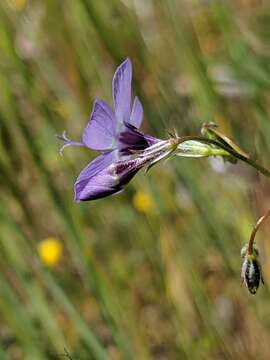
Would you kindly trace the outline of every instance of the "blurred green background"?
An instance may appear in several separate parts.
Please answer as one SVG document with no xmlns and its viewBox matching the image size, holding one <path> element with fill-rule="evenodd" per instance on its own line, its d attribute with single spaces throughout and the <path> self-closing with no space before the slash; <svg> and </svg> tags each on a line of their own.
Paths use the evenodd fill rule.
<svg viewBox="0 0 270 360">
<path fill-rule="evenodd" d="M 102 359 L 270 359 L 270 311 L 268 286 L 261 287 L 255 297 L 240 282 L 240 248 L 247 240 L 257 217 L 270 208 L 270 181 L 245 164 L 228 165 L 217 159 L 195 159 L 177 158 L 154 167 L 147 175 L 139 173 L 122 194 L 92 202 L 77 204 L 73 203 L 73 183 L 80 171 L 96 154 L 83 148 L 68 148 L 63 157 L 59 156 L 60 142 L 54 137 L 65 129 L 72 138 L 79 139 L 90 113 L 93 100 L 97 95 L 111 103 L 111 80 L 116 67 L 129 55 L 133 64 L 133 90 L 141 99 L 145 112 L 143 129 L 152 135 L 166 138 L 169 130 L 176 128 L 181 135 L 198 134 L 203 122 L 213 120 L 237 143 L 270 169 L 270 136 L 269 112 L 270 104 L 270 4 L 268 0 L 233 0 L 229 1 L 201 0 L 35 0 L 1 0 L 0 9 L 0 320 L 0 359 L 55 360 L 70 356 L 73 360 Z M 270 283 L 270 225 L 265 224 L 258 237 L 266 284 Z"/>
</svg>

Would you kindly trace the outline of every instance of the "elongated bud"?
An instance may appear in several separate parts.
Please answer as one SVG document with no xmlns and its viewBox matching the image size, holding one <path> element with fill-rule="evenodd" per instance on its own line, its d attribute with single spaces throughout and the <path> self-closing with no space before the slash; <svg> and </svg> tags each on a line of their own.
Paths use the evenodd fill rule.
<svg viewBox="0 0 270 360">
<path fill-rule="evenodd" d="M 260 263 L 258 259 L 259 254 L 258 250 L 254 245 L 253 249 L 253 253 L 251 254 L 248 253 L 248 245 L 246 245 L 242 248 L 241 252 L 241 256 L 244 260 L 242 265 L 241 276 L 242 280 L 248 289 L 251 294 L 256 294 L 257 291 L 261 281 L 263 282 L 261 267 Z"/>
<path fill-rule="evenodd" d="M 221 145 L 225 146 L 229 149 L 230 149 L 234 152 L 248 158 L 249 156 L 238 146 L 229 138 L 219 130 L 217 125 L 213 122 L 208 122 L 210 123 L 204 123 L 202 126 L 201 131 L 202 135 L 203 135 L 211 139 L 218 141 Z M 234 164 L 237 163 L 237 158 L 233 156 L 229 156 L 225 158 L 224 159 Z"/>
<path fill-rule="evenodd" d="M 231 155 L 225 150 L 220 147 L 214 146 L 201 141 L 193 140 L 188 140 L 183 142 L 182 142 L 178 145 L 176 150 L 175 155 L 185 157 L 201 157 L 216 156 L 218 155 L 227 157 Z"/>
<path fill-rule="evenodd" d="M 218 125 L 213 122 L 208 122 L 210 123 L 204 123 L 202 126 L 201 131 L 202 135 L 209 137 L 211 139 L 217 140 L 220 144 L 224 144 L 225 145 L 236 153 L 240 154 L 245 157 L 249 157 L 249 155 L 247 154 L 237 145 L 228 137 L 224 134 L 218 129 Z"/>
</svg>

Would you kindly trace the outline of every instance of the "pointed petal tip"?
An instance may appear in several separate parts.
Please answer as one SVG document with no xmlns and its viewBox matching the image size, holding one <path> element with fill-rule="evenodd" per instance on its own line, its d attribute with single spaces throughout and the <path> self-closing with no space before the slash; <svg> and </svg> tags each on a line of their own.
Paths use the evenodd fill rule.
<svg viewBox="0 0 270 360">
<path fill-rule="evenodd" d="M 117 67 L 116 71 L 117 73 L 117 70 L 124 69 L 130 73 L 132 77 L 132 62 L 130 58 L 128 57 Z"/>
<path fill-rule="evenodd" d="M 126 59 L 125 57 L 125 61 L 124 59 L 121 64 L 120 63 L 119 67 L 124 65 L 125 64 L 129 66 L 132 66 L 132 63 L 130 58 L 129 55 Z"/>
<path fill-rule="evenodd" d="M 125 63 L 130 66 L 132 66 L 132 62 L 130 58 L 131 57 L 127 57 L 124 61 L 124 63 Z"/>
<path fill-rule="evenodd" d="M 132 63 L 130 57 L 128 57 L 124 59 L 117 67 L 115 71 L 115 75 L 114 73 L 115 76 L 119 70 L 126 67 L 132 68 Z M 131 68 L 130 70 L 132 70 Z"/>
<path fill-rule="evenodd" d="M 127 72 L 126 75 L 130 74 L 131 78 L 132 76 L 132 63 L 129 57 L 128 57 L 120 63 L 117 67 L 114 74 L 113 79 L 113 83 L 116 78 L 122 71 L 126 71 Z"/>
</svg>

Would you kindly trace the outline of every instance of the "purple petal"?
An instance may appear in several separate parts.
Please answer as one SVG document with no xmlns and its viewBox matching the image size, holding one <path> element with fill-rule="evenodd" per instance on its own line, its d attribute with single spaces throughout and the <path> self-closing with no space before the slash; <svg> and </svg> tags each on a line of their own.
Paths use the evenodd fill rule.
<svg viewBox="0 0 270 360">
<path fill-rule="evenodd" d="M 115 175 L 119 177 L 120 181 L 119 183 L 122 187 L 127 184 L 142 167 L 144 164 L 145 160 L 142 158 L 136 158 L 134 159 L 124 160 L 116 162 L 114 171 Z"/>
<path fill-rule="evenodd" d="M 93 200 L 105 197 L 114 194 L 116 194 L 122 191 L 124 187 L 142 167 L 144 164 L 145 160 L 137 158 L 138 159 L 132 159 L 117 161 L 112 163 L 109 161 L 106 167 L 101 166 L 97 165 L 100 171 L 96 171 L 96 166 L 94 171 L 89 171 L 89 167 L 91 167 L 92 163 L 85 168 L 80 175 L 75 185 L 75 199 L 77 202 L 82 201 L 86 201 Z"/>
<path fill-rule="evenodd" d="M 159 142 L 160 141 L 162 140 L 160 139 L 147 134 L 144 134 L 144 136 L 147 141 L 149 146 L 153 145 Z"/>
<path fill-rule="evenodd" d="M 116 156 L 116 152 L 109 152 L 111 153 L 103 154 L 101 155 L 96 158 L 83 169 L 79 175 L 75 183 L 74 187 L 75 197 L 75 201 L 80 201 L 82 197 L 86 187 L 90 180 L 107 167 L 115 160 Z"/>
<path fill-rule="evenodd" d="M 83 144 L 88 147 L 95 150 L 108 150 L 112 149 L 114 144 L 116 133 L 116 123 L 115 116 L 112 109 L 107 103 L 100 99 L 96 99 L 94 103 L 92 112 L 88 123 L 86 127 L 83 132 L 82 139 Z"/>
<path fill-rule="evenodd" d="M 112 88 L 114 105 L 115 113 L 117 121 L 121 122 L 125 121 L 129 121 L 130 116 L 131 96 L 131 90 L 132 70 L 132 66 L 131 62 L 128 57 L 117 69 L 114 75 L 112 84 Z"/>
<path fill-rule="evenodd" d="M 143 108 L 141 103 L 138 97 L 135 97 L 133 104 L 132 110 L 129 123 L 139 129 L 143 119 Z"/>
<path fill-rule="evenodd" d="M 125 127 L 124 131 L 121 132 L 119 136 L 119 148 L 121 152 L 122 155 L 128 155 L 134 153 L 134 151 L 139 150 L 143 150 L 152 145 L 160 141 L 160 139 L 155 138 L 149 135 L 147 135 L 142 132 L 132 125 L 127 123 L 125 123 Z"/>
</svg>

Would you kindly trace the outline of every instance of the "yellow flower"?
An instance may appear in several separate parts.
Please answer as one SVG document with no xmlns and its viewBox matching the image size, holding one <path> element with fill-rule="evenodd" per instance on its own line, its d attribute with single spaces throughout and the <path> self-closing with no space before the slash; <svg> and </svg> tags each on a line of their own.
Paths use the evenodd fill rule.
<svg viewBox="0 0 270 360">
<path fill-rule="evenodd" d="M 151 212 L 153 209 L 153 203 L 151 198 L 147 192 L 143 191 L 137 191 L 133 198 L 133 204 L 136 209 L 142 212 L 146 212 L 144 213 Z"/>
<path fill-rule="evenodd" d="M 50 237 L 43 240 L 38 244 L 37 249 L 40 258 L 42 262 L 46 265 L 50 267 L 53 267 L 58 264 L 61 258 L 63 249 L 61 242 L 56 238 Z"/>
<path fill-rule="evenodd" d="M 15 10 L 17 11 L 21 11 L 25 8 L 26 8 L 28 1 L 29 0 L 13 0 L 13 4 L 12 4 Z"/>
</svg>

